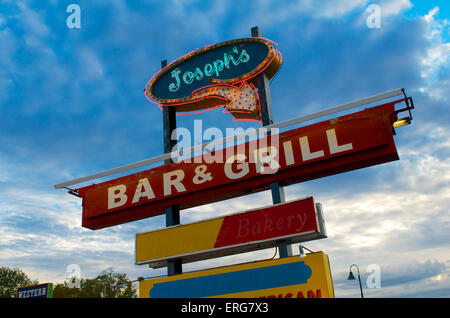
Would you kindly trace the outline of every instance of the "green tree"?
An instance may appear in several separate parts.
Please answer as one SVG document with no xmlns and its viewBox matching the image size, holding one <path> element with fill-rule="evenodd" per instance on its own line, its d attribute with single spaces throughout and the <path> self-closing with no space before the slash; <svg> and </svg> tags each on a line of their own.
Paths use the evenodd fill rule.
<svg viewBox="0 0 450 318">
<path fill-rule="evenodd" d="M 18 288 L 21 287 L 38 284 L 38 281 L 31 280 L 23 271 L 17 268 L 0 267 L 0 297 L 5 298 L 16 298 Z"/>
<path fill-rule="evenodd" d="M 75 287 L 69 287 L 67 280 L 63 283 L 59 283 L 54 286 L 53 289 L 52 297 L 55 298 L 74 298 L 79 297 L 79 289 Z"/>
<path fill-rule="evenodd" d="M 107 298 L 130 298 L 137 297 L 136 289 L 133 287 L 132 283 L 125 274 L 115 273 L 111 270 L 103 270 L 96 278 L 90 279 L 89 278 L 81 279 L 79 289 L 75 287 L 72 288 L 68 287 L 73 285 L 67 282 L 67 281 L 61 284 L 57 284 L 54 288 L 53 293 L 53 298 L 70 298 L 74 297 L 81 298 L 98 298 L 102 297 Z"/>
</svg>

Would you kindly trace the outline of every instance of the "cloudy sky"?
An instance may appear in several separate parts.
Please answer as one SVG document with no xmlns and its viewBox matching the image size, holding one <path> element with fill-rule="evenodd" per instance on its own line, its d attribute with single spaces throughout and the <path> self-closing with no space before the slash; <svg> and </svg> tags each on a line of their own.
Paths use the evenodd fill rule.
<svg viewBox="0 0 450 318">
<path fill-rule="evenodd" d="M 404 88 L 415 102 L 412 125 L 398 129 L 395 139 L 401 160 L 286 187 L 288 201 L 311 195 L 323 205 L 328 238 L 306 243 L 306 248 L 329 253 L 336 297 L 359 297 L 357 282 L 346 280 L 349 266 L 354 263 L 359 264 L 366 297 L 450 297 L 450 291 L 450 155 L 449 77 L 450 65 L 450 3 L 446 1 L 381 0 L 315 1 L 167 1 L 102 1 L 71 0 L 33 1 L 0 0 L 0 266 L 18 267 L 35 280 L 58 283 L 65 280 L 69 264 L 78 264 L 82 277 L 94 277 L 104 269 L 111 267 L 132 279 L 165 274 L 165 270 L 134 265 L 135 233 L 164 227 L 164 217 L 156 217 L 95 231 L 81 227 L 81 200 L 62 190 L 54 190 L 55 184 L 162 154 L 162 113 L 144 97 L 143 90 L 149 78 L 159 70 L 161 59 L 171 61 L 197 48 L 231 39 L 248 37 L 252 26 L 259 26 L 264 36 L 277 42 L 285 63 L 270 85 L 275 122 L 306 114 L 396 88 Z M 261 193 L 182 211 L 181 223 L 237 212 L 271 203 L 270 192 Z M 193 119 L 202 119 L 204 127 L 257 127 L 255 123 L 233 122 L 231 116 L 216 110 L 200 115 L 178 117 L 178 127 L 192 128 Z M 266 250 L 184 265 L 185 271 L 269 258 L 275 254 L 275 248 Z M 68 28 L 66 8 L 71 4 L 78 4 L 81 10 L 81 28 Z M 380 268 L 381 288 L 367 288 L 366 281 L 374 264 Z M 369 28 L 370 13 L 366 8 L 377 3 L 381 12 L 379 28 Z"/>
</svg>

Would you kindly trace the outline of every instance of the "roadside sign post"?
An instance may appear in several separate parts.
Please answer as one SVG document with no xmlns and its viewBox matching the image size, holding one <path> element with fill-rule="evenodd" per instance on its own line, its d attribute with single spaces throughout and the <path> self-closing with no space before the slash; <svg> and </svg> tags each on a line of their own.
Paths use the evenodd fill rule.
<svg viewBox="0 0 450 318">
<path fill-rule="evenodd" d="M 175 141 L 172 137 L 172 133 L 176 130 L 176 113 L 174 107 L 168 106 L 163 106 L 163 120 L 164 142 L 164 153 L 170 153 L 175 149 L 173 149 L 176 144 L 176 138 Z M 165 208 L 166 226 L 167 227 L 175 225 L 180 224 L 180 212 L 179 205 L 173 205 Z M 177 274 L 182 273 L 182 265 L 181 260 L 177 259 L 168 262 L 167 267 L 168 275 L 173 275 Z M 167 67 L 167 60 L 163 60 L 161 63 L 161 68 Z M 169 159 L 165 159 L 165 164 L 171 164 L 173 160 Z"/>
<path fill-rule="evenodd" d="M 269 81 L 266 74 L 263 72 L 257 76 L 257 87 L 260 100 L 261 110 L 261 114 L 262 122 L 263 126 L 273 125 L 273 116 L 270 93 Z M 272 200 L 274 204 L 285 202 L 284 188 L 280 186 L 279 182 L 275 182 L 271 184 Z M 279 257 L 287 257 L 292 255 L 292 251 L 290 246 L 288 245 L 286 241 L 280 241 L 277 246 L 279 251 Z M 252 37 L 262 37 L 262 33 L 260 29 L 256 26 L 251 29 L 251 33 Z"/>
</svg>

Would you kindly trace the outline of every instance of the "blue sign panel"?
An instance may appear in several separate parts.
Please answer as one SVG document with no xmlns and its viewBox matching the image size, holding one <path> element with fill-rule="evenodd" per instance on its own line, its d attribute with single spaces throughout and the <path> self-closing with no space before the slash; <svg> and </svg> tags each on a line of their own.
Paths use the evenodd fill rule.
<svg viewBox="0 0 450 318">
<path fill-rule="evenodd" d="M 259 42 L 242 42 L 216 48 L 212 50 L 206 50 L 201 54 L 195 55 L 182 63 L 174 65 L 168 70 L 154 83 L 152 92 L 155 97 L 161 99 L 177 99 L 190 97 L 192 92 L 206 86 L 211 85 L 210 79 L 231 80 L 249 73 L 257 68 L 268 56 L 269 48 L 265 43 Z"/>
<path fill-rule="evenodd" d="M 211 45 L 187 54 L 166 66 L 151 78 L 146 87 L 145 91 L 151 101 L 160 105 L 175 106 L 176 111 L 187 112 L 210 108 L 231 103 L 230 97 L 224 93 L 210 88 L 215 87 L 227 90 L 231 88 L 239 89 L 261 72 L 265 73 L 269 79 L 277 72 L 282 63 L 281 54 L 273 46 L 273 41 L 261 38 L 244 38 Z"/>
<path fill-rule="evenodd" d="M 51 298 L 52 294 L 53 284 L 51 283 L 45 283 L 47 284 L 42 284 L 24 287 L 19 288 L 17 294 L 17 298 Z"/>
<path fill-rule="evenodd" d="M 166 298 L 170 297 L 177 298 L 190 298 L 205 297 L 215 295 L 229 294 L 243 292 L 256 289 L 264 289 L 280 287 L 288 285 L 306 284 L 312 273 L 312 269 L 303 262 L 296 262 L 267 267 L 256 268 L 240 271 L 216 274 L 215 275 L 203 276 L 165 282 L 156 283 L 148 295 L 152 298 Z"/>
</svg>

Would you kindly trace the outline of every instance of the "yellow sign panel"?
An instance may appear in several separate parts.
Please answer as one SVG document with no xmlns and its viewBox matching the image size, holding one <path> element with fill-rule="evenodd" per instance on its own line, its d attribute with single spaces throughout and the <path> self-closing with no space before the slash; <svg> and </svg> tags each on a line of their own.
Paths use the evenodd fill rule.
<svg viewBox="0 0 450 318">
<path fill-rule="evenodd" d="M 275 246 L 277 241 L 281 239 L 287 239 L 292 243 L 306 241 L 326 237 L 321 225 L 321 209 L 316 206 L 312 197 L 302 199 L 211 219 L 194 223 L 179 225 L 144 233 L 136 234 L 136 264 L 151 264 L 152 268 L 166 266 L 166 261 L 170 259 L 182 258 L 183 263 L 228 255 Z"/>
<path fill-rule="evenodd" d="M 206 297 L 241 298 L 334 298 L 334 293 L 328 257 L 324 252 L 314 252 L 303 257 L 295 256 L 271 260 L 261 261 L 223 267 L 176 275 L 140 281 L 139 286 L 139 297 L 144 298 L 197 298 Z"/>
<path fill-rule="evenodd" d="M 205 221 L 194 223 L 187 225 L 181 225 L 136 235 L 136 263 L 141 264 L 148 260 L 168 257 L 174 255 L 194 253 L 200 250 L 209 250 L 213 249 L 219 232 L 223 222 L 223 218 L 218 218 Z M 164 244 L 155 244 L 155 242 L 164 242 Z"/>
</svg>

